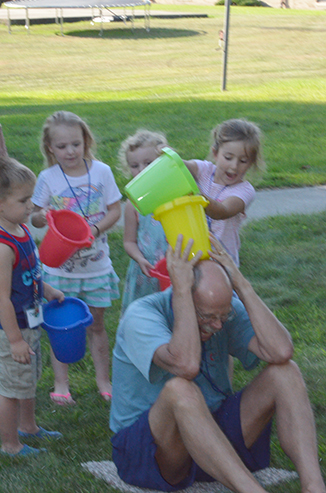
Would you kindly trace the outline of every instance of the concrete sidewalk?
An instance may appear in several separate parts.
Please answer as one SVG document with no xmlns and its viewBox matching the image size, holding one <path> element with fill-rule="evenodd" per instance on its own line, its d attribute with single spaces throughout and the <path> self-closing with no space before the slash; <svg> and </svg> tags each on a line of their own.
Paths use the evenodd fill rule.
<svg viewBox="0 0 326 493">
<path fill-rule="evenodd" d="M 269 216 L 296 214 L 310 214 L 326 210 L 326 184 L 325 186 L 309 187 L 282 189 L 262 190 L 256 192 L 256 198 L 249 208 L 247 214 L 247 220 L 260 219 Z"/>
<path fill-rule="evenodd" d="M 326 210 L 326 185 L 324 186 L 282 189 L 263 190 L 257 191 L 255 200 L 248 209 L 246 222 L 253 220 L 258 220 L 267 217 L 280 215 L 301 214 L 309 214 L 321 212 Z M 35 239 L 41 240 L 46 232 L 46 228 L 38 229 L 34 228 L 28 222 L 28 227 L 30 228 L 32 235 Z M 122 203 L 122 213 L 121 217 L 114 228 L 123 228 L 124 224 L 124 203 Z"/>
</svg>

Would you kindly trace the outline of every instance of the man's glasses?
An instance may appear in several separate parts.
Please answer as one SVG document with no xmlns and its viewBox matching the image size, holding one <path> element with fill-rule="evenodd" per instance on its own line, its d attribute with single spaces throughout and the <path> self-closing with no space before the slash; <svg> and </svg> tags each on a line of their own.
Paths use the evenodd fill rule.
<svg viewBox="0 0 326 493">
<path fill-rule="evenodd" d="M 226 315 L 205 315 L 196 310 L 196 313 L 201 322 L 206 323 L 214 323 L 219 322 L 224 323 L 232 321 L 235 317 L 236 316 L 236 312 L 234 308 L 232 306 L 230 310 Z"/>
</svg>

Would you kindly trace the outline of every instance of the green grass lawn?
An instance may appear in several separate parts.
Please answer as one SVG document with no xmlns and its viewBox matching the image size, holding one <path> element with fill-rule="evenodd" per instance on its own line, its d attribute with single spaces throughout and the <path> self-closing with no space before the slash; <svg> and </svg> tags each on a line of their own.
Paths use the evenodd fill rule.
<svg viewBox="0 0 326 493">
<path fill-rule="evenodd" d="M 241 261 L 245 275 L 249 278 L 258 292 L 289 330 L 295 343 L 295 360 L 302 370 L 316 417 L 321 465 L 325 477 L 326 471 L 324 460 L 326 449 L 325 395 L 326 377 L 325 324 L 326 314 L 325 298 L 326 270 L 326 213 L 307 216 L 296 216 L 278 217 L 249 223 L 242 232 Z M 69 493 L 112 492 L 113 488 L 81 469 L 81 462 L 111 460 L 110 432 L 108 426 L 109 406 L 102 401 L 96 388 L 94 371 L 88 349 L 84 360 L 70 366 L 71 390 L 78 404 L 71 408 L 56 407 L 49 399 L 49 392 L 53 384 L 53 372 L 50 365 L 48 339 L 44 331 L 42 342 L 44 368 L 37 395 L 37 416 L 39 424 L 50 429 L 59 429 L 64 435 L 64 440 L 48 445 L 48 454 L 33 460 L 0 459 L 0 493 L 35 492 L 62 492 Z M 123 279 L 128 259 L 121 246 L 121 232 L 114 232 L 109 237 L 112 254 L 112 260 L 119 276 Z M 274 429 L 272 444 L 272 467 L 293 469 L 292 464 L 280 449 Z M 107 326 L 112 347 L 119 316 L 120 301 L 116 301 L 107 314 Z M 240 388 L 253 378 L 254 372 L 245 372 L 236 364 L 234 387 Z M 267 490 L 276 493 L 299 493 L 301 489 L 298 480 L 291 483 L 272 487 Z"/>
<path fill-rule="evenodd" d="M 42 124 L 47 116 L 58 109 L 74 111 L 87 120 L 96 137 L 99 157 L 111 166 L 121 191 L 127 180 L 116 171 L 116 154 L 122 139 L 140 127 L 166 132 L 171 145 L 185 158 L 203 158 L 208 154 L 210 130 L 219 122 L 232 117 L 242 117 L 258 122 L 264 133 L 264 153 L 268 170 L 259 187 L 316 185 L 326 183 L 325 149 L 326 145 L 326 66 L 324 60 L 326 36 L 326 11 L 301 11 L 260 8 L 231 8 L 231 24 L 227 92 L 221 92 L 222 54 L 218 47 L 218 31 L 223 27 L 224 7 L 155 5 L 156 9 L 209 13 L 206 19 L 152 19 L 150 34 L 143 29 L 143 20 L 136 20 L 134 33 L 122 24 L 107 24 L 103 37 L 87 22 L 65 25 L 65 36 L 61 36 L 57 25 L 33 25 L 29 35 L 22 26 L 14 26 L 10 36 L 5 25 L 0 25 L 0 115 L 9 153 L 38 173 L 42 167 L 39 141 Z M 290 330 L 295 343 L 295 358 L 303 371 L 317 420 L 321 466 L 326 477 L 325 455 L 326 451 L 325 394 L 326 375 L 325 352 L 325 276 L 326 214 L 273 218 L 246 225 L 242 235 L 241 266 L 261 296 Z M 44 369 L 37 396 L 37 421 L 46 428 L 61 430 L 65 439 L 48 447 L 50 453 L 35 460 L 0 460 L 0 493 L 34 492 L 83 493 L 114 491 L 110 487 L 81 469 L 80 463 L 92 460 L 109 460 L 111 456 L 108 422 L 109 406 L 98 396 L 92 362 L 88 350 L 85 359 L 71 367 L 71 390 L 78 403 L 74 408 L 54 407 L 48 396 L 53 384 L 53 373 L 49 359 L 49 344 L 45 332 L 42 340 Z M 121 292 L 128 259 L 122 247 L 121 231 L 109 235 L 113 264 L 121 280 Z M 120 300 L 107 313 L 106 321 L 112 348 L 120 311 Z M 288 460 L 280 451 L 274 433 L 272 466 L 293 468 Z M 299 482 L 268 488 L 275 493 L 300 493 Z M 235 387 L 240 388 L 253 375 L 236 371 Z"/>
<path fill-rule="evenodd" d="M 208 153 L 211 129 L 219 122 L 232 117 L 242 117 L 256 121 L 260 125 L 265 136 L 264 147 L 268 171 L 259 187 L 316 185 L 326 182 L 324 151 L 326 144 L 326 65 L 324 61 L 326 37 L 326 11 L 297 11 L 261 8 L 231 7 L 229 60 L 227 92 L 221 92 L 222 53 L 218 46 L 218 31 L 223 25 L 224 7 L 190 6 L 173 6 L 174 10 L 205 12 L 210 18 L 152 19 L 150 33 L 145 32 L 142 19 L 136 21 L 134 33 L 121 23 L 107 23 L 103 37 L 98 37 L 99 30 L 86 22 L 65 25 L 65 36 L 61 36 L 57 25 L 32 25 L 30 34 L 21 26 L 14 26 L 10 36 L 5 25 L 0 26 L 0 118 L 10 153 L 37 172 L 43 167 L 38 142 L 43 122 L 54 110 L 64 108 L 75 112 L 87 120 L 97 139 L 99 157 L 115 169 L 117 150 L 122 140 L 140 126 L 165 132 L 172 146 L 185 158 L 204 158 Z M 127 180 L 116 173 L 117 182 L 122 189 Z M 158 9 L 172 7 L 157 5 Z"/>
</svg>

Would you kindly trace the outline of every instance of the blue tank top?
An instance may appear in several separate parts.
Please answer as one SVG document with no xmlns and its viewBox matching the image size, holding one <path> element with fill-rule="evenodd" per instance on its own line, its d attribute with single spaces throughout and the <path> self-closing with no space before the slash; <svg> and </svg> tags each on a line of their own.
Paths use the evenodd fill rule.
<svg viewBox="0 0 326 493">
<path fill-rule="evenodd" d="M 33 277 L 37 280 L 39 297 L 41 301 L 43 297 L 43 286 L 41 268 L 37 246 L 31 237 L 25 232 L 24 237 L 16 237 L 12 238 L 3 231 L 0 230 L 0 242 L 9 246 L 15 251 L 15 261 L 13 267 L 12 278 L 11 301 L 13 304 L 19 328 L 27 328 L 28 326 L 24 310 L 33 306 L 34 299 L 33 294 Z M 20 243 L 26 253 L 26 256 L 23 251 L 18 245 Z M 30 265 L 33 268 L 31 273 Z M 0 324 L 0 329 L 4 328 Z M 28 261 L 26 257 L 28 255 Z"/>
</svg>

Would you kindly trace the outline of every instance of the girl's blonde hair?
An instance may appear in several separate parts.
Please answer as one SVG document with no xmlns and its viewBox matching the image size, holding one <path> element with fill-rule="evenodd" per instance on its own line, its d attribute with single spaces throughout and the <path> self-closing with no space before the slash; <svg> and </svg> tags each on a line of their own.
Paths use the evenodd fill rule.
<svg viewBox="0 0 326 493">
<path fill-rule="evenodd" d="M 10 196 L 14 189 L 21 187 L 26 184 L 30 184 L 34 186 L 36 182 L 36 177 L 34 173 L 27 167 L 23 165 L 14 159 L 7 156 L 0 156 L 0 200 L 5 199 Z"/>
<path fill-rule="evenodd" d="M 126 177 L 130 177 L 130 170 L 127 159 L 127 153 L 132 152 L 141 147 L 153 147 L 157 148 L 157 153 L 159 157 L 161 147 L 169 146 L 167 140 L 164 134 L 141 129 L 139 129 L 134 135 L 130 136 L 124 141 L 122 143 L 118 152 L 118 165 L 121 171 Z"/>
<path fill-rule="evenodd" d="M 57 111 L 46 119 L 42 129 L 41 150 L 44 157 L 44 165 L 50 167 L 57 163 L 56 162 L 55 156 L 50 150 L 52 134 L 54 127 L 61 125 L 72 126 L 80 126 L 83 135 L 84 145 L 84 158 L 92 160 L 95 157 L 91 151 L 91 147 L 95 148 L 95 140 L 87 124 L 78 116 L 72 112 L 64 111 Z"/>
<path fill-rule="evenodd" d="M 217 154 L 218 151 L 223 144 L 234 141 L 243 141 L 247 155 L 251 163 L 253 171 L 262 173 L 265 169 L 265 163 L 262 156 L 262 143 L 261 145 L 262 134 L 258 126 L 252 122 L 242 119 L 230 119 L 217 126 L 212 132 L 212 151 Z"/>
</svg>

